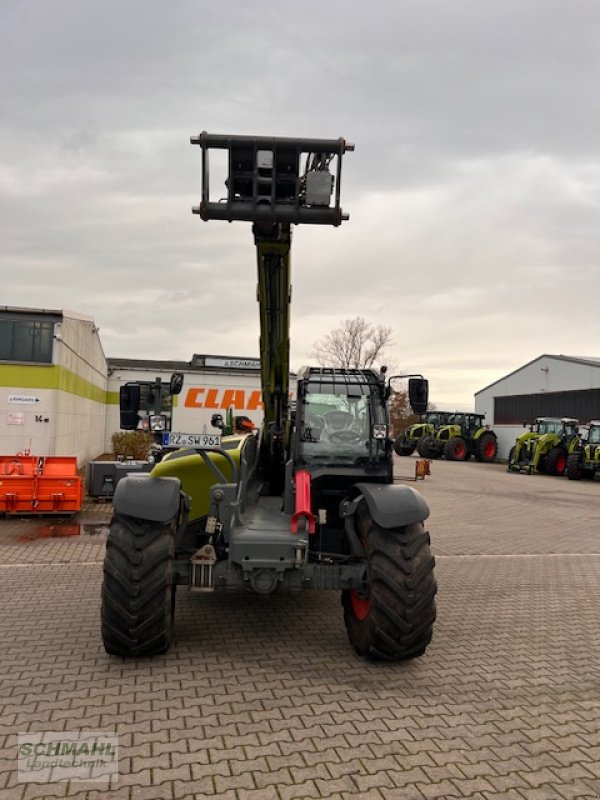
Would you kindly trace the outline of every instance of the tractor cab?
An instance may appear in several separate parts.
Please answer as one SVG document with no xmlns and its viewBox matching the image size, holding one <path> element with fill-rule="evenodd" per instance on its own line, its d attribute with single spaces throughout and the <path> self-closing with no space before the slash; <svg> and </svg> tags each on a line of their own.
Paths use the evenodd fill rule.
<svg viewBox="0 0 600 800">
<path fill-rule="evenodd" d="M 483 421 L 486 415 L 482 414 L 468 413 L 464 415 L 464 426 L 466 430 L 473 434 L 477 431 L 484 426 Z"/>
<path fill-rule="evenodd" d="M 559 437 L 565 444 L 569 444 L 572 439 L 578 435 L 578 430 L 579 420 L 572 418 L 555 418 L 541 417 L 536 419 L 535 423 L 531 427 L 531 432 L 539 436 L 553 435 Z"/>
<path fill-rule="evenodd" d="M 600 444 L 600 421 L 596 420 L 592 420 L 589 424 L 589 431 L 587 440 L 587 444 Z"/>
<path fill-rule="evenodd" d="M 448 412 L 440 411 L 430 411 L 425 414 L 421 418 L 423 422 L 433 426 L 435 428 L 446 423 L 449 415 Z"/>
<path fill-rule="evenodd" d="M 562 434 L 562 421 L 558 418 L 540 418 L 542 417 L 536 419 L 534 423 L 530 427 L 530 431 L 538 435 L 555 434 Z"/>
</svg>

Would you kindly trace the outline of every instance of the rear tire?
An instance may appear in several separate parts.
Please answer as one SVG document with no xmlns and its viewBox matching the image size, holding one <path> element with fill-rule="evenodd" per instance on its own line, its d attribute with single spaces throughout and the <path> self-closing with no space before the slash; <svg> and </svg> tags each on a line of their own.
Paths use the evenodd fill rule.
<svg viewBox="0 0 600 800">
<path fill-rule="evenodd" d="M 492 432 L 485 432 L 476 441 L 474 447 L 474 452 L 476 460 L 480 462 L 490 463 L 496 460 L 497 452 L 497 438 Z"/>
<path fill-rule="evenodd" d="M 173 564 L 175 544 L 176 518 L 165 524 L 115 514 L 111 522 L 104 564 L 104 578 L 102 588 L 101 622 L 104 647 L 107 653 L 126 657 L 158 655 L 167 651 L 172 640 L 175 603 L 175 588 Z"/>
<path fill-rule="evenodd" d="M 554 447 L 546 454 L 543 460 L 544 471 L 548 474 L 558 476 L 564 475 L 567 464 L 567 453 L 562 447 Z"/>
<path fill-rule="evenodd" d="M 567 476 L 569 480 L 580 480 L 584 475 L 584 471 L 581 462 L 579 453 L 572 453 L 568 456 L 566 470 Z"/>
<path fill-rule="evenodd" d="M 394 443 L 394 449 L 395 453 L 399 456 L 410 456 L 414 451 L 416 447 L 416 444 L 407 444 L 405 438 L 402 436 L 396 439 Z"/>
<path fill-rule="evenodd" d="M 397 661 L 415 658 L 423 654 L 432 638 L 434 620 L 436 616 L 435 597 L 437 589 L 434 573 L 434 559 L 430 551 L 430 539 L 422 523 L 385 530 L 376 525 L 365 508 L 361 510 L 357 529 L 366 547 L 369 574 L 368 595 L 362 598 L 355 589 L 341 592 L 345 624 L 350 642 L 359 655 L 375 660 Z"/>
<path fill-rule="evenodd" d="M 446 444 L 444 448 L 444 455 L 447 460 L 456 461 L 464 461 L 468 459 L 469 453 L 467 444 L 463 438 L 459 437 L 452 437 Z"/>
</svg>

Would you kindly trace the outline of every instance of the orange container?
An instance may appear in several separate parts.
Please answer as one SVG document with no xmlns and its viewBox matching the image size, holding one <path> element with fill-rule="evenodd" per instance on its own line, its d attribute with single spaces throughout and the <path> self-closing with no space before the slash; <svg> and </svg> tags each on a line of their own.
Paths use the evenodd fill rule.
<svg viewBox="0 0 600 800">
<path fill-rule="evenodd" d="M 81 509 L 83 502 L 83 482 L 77 474 L 77 461 L 75 457 L 38 457 L 28 456 L 0 456 L 0 513 L 28 514 L 75 513 Z"/>
<path fill-rule="evenodd" d="M 0 456 L 0 512 L 9 513 L 30 513 L 35 502 L 34 485 L 38 462 L 37 457 L 28 455 L 14 455 L 12 456 Z"/>
<path fill-rule="evenodd" d="M 0 480 L 5 477 L 22 476 L 32 476 L 37 473 L 38 461 L 38 457 L 29 455 L 18 455 L 14 456 L 0 456 Z"/>
</svg>

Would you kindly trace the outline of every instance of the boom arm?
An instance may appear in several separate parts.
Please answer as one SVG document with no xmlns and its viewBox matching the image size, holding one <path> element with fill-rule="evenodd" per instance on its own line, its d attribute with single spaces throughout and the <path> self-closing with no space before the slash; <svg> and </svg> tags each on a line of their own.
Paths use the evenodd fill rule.
<svg viewBox="0 0 600 800">
<path fill-rule="evenodd" d="M 281 482 L 285 465 L 287 433 L 285 429 L 289 406 L 289 382 L 290 274 L 290 260 L 291 230 L 288 224 L 277 223 L 271 226 L 266 226 L 255 223 L 253 229 L 257 251 L 258 293 L 260 324 L 261 381 L 264 414 L 263 440 L 261 444 L 261 471 L 270 484 L 275 486 Z"/>
<path fill-rule="evenodd" d="M 292 224 L 325 224 L 337 226 L 347 219 L 340 206 L 341 169 L 342 155 L 355 147 L 343 139 L 333 140 L 213 135 L 204 132 L 190 141 L 202 147 L 202 192 L 200 205 L 192 210 L 206 221 L 211 219 L 252 221 L 257 254 L 258 288 L 262 396 L 265 414 L 260 453 L 261 473 L 274 494 L 281 490 L 287 456 L 289 398 L 290 254 Z M 211 197 L 209 186 L 209 149 L 227 150 L 226 197 Z M 336 160 L 336 175 L 329 170 Z M 301 162 L 303 155 L 307 158 L 302 172 Z"/>
</svg>

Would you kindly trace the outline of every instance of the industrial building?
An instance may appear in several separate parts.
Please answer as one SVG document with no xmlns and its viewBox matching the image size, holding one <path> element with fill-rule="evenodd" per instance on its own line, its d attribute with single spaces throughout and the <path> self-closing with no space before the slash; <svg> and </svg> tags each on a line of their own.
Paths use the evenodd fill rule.
<svg viewBox="0 0 600 800">
<path fill-rule="evenodd" d="M 505 459 L 517 436 L 523 432 L 523 425 L 532 423 L 538 416 L 561 417 L 574 417 L 584 425 L 592 419 L 600 419 L 600 358 L 543 354 L 475 393 L 475 411 L 486 415 L 485 422 L 494 429 L 498 437 L 498 457 Z"/>
<path fill-rule="evenodd" d="M 107 366 L 97 328 L 92 319 L 73 312 L 58 310 L 34 309 L 3 306 L 0 310 L 0 447 L 2 456 L 28 451 L 35 455 L 76 455 L 80 464 L 104 452 Z"/>
</svg>

